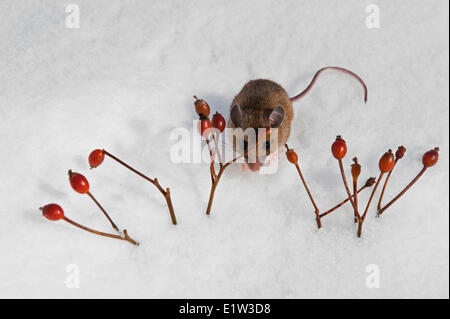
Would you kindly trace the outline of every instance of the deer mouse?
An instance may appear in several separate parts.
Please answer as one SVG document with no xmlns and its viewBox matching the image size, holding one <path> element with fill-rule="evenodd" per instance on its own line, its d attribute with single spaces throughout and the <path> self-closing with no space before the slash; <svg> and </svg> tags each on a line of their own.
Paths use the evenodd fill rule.
<svg viewBox="0 0 450 319">
<path fill-rule="evenodd" d="M 264 128 L 278 128 L 278 145 L 272 145 L 268 140 L 263 146 L 265 149 L 265 154 L 258 154 L 259 147 L 255 147 L 255 145 L 248 145 L 248 138 L 244 133 L 243 140 L 239 140 L 233 141 L 234 152 L 244 154 L 246 164 L 251 171 L 258 171 L 270 155 L 278 151 L 287 141 L 290 134 L 291 124 L 294 117 L 292 103 L 299 100 L 310 91 L 320 74 L 326 70 L 333 70 L 344 73 L 351 76 L 360 82 L 364 90 L 364 101 L 367 102 L 367 87 L 361 78 L 354 73 L 346 69 L 338 67 L 326 67 L 317 71 L 307 88 L 299 94 L 290 98 L 282 86 L 272 81 L 264 79 L 260 79 L 249 81 L 233 99 L 230 109 L 230 117 L 228 128 L 241 128 L 242 130 Z M 256 138 L 258 138 L 257 131 Z"/>
</svg>

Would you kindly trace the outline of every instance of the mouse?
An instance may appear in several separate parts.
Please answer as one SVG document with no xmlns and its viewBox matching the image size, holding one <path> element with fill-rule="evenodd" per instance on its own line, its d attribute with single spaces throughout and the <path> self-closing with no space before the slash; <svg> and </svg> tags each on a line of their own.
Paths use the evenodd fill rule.
<svg viewBox="0 0 450 319">
<path fill-rule="evenodd" d="M 236 154 L 243 154 L 245 159 L 244 168 L 257 173 L 267 160 L 272 157 L 287 143 L 291 130 L 291 125 L 294 118 L 294 113 L 292 104 L 305 96 L 313 87 L 321 73 L 328 70 L 332 70 L 346 74 L 357 80 L 363 88 L 364 92 L 364 101 L 366 104 L 368 92 L 367 87 L 363 80 L 356 74 L 351 71 L 341 67 L 328 66 L 318 70 L 315 74 L 310 83 L 302 92 L 292 97 L 290 97 L 284 88 L 279 84 L 271 80 L 265 79 L 259 79 L 248 81 L 234 98 L 230 106 L 230 111 L 228 125 L 230 129 L 240 128 L 244 131 L 249 130 L 255 130 L 256 140 L 253 145 L 249 145 L 248 136 L 244 134 L 241 140 L 233 139 L 233 149 Z M 262 128 L 270 129 L 277 129 L 278 137 L 278 143 L 274 143 L 267 139 L 261 148 L 255 145 L 259 144 L 257 131 Z M 257 150 L 263 149 L 262 152 Z"/>
</svg>

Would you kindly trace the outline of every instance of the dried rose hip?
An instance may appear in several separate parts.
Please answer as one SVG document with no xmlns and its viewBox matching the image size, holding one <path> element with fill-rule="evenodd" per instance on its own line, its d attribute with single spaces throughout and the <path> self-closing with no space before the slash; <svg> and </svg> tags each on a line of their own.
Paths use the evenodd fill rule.
<svg viewBox="0 0 450 319">
<path fill-rule="evenodd" d="M 398 160 L 404 157 L 405 151 L 406 153 L 406 148 L 403 146 L 399 146 L 395 154 L 396 160 Z"/>
<path fill-rule="evenodd" d="M 358 160 L 355 156 L 355 158 L 353 158 L 354 163 L 352 164 L 351 165 L 351 173 L 354 181 L 355 179 L 355 182 L 358 178 L 361 172 L 361 166 L 358 162 Z"/>
</svg>

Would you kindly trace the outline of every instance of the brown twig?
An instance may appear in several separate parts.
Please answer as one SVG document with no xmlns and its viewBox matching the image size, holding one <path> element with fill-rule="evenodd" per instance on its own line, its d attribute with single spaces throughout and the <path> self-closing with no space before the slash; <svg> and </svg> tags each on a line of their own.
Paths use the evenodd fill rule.
<svg viewBox="0 0 450 319">
<path fill-rule="evenodd" d="M 347 197 L 346 199 L 329 210 L 319 215 L 320 218 L 326 216 L 342 206 L 347 203 L 350 199 Z M 375 185 L 375 179 L 374 177 L 370 177 L 366 182 L 366 184 L 359 189 L 358 192 L 359 193 L 365 189 L 372 186 L 374 183 Z M 354 197 L 354 195 L 351 196 Z"/>
<path fill-rule="evenodd" d="M 94 230 L 77 223 L 66 217 L 63 217 L 63 220 L 79 228 L 91 233 L 102 236 L 116 239 L 121 240 L 127 241 L 134 245 L 139 245 L 139 243 L 134 240 L 130 237 L 128 235 L 127 230 L 123 230 L 124 237 L 117 235 L 102 232 Z"/>
<path fill-rule="evenodd" d="M 378 210 L 377 216 L 379 216 L 396 201 L 412 187 L 415 182 L 423 175 L 427 168 L 425 165 L 422 169 L 414 179 L 401 191 L 398 195 L 382 208 Z"/>
<path fill-rule="evenodd" d="M 320 212 L 316 204 L 310 191 L 304 178 L 298 163 L 295 163 L 296 168 L 298 172 L 303 184 L 306 191 L 315 210 L 316 220 L 318 228 L 320 229 L 322 225 L 321 224 L 319 213 Z"/>
<path fill-rule="evenodd" d="M 301 171 L 300 167 L 298 163 L 298 157 L 294 150 L 289 148 L 287 144 L 285 144 L 286 150 L 286 155 L 288 159 L 291 163 L 295 165 L 296 168 L 304 187 L 306 191 L 315 210 L 316 220 L 318 228 L 320 229 L 321 227 L 320 211 L 315 202 L 311 193 L 304 177 Z"/>
<path fill-rule="evenodd" d="M 213 132 L 213 139 L 215 144 L 214 155 L 217 155 L 220 168 L 221 167 L 223 167 L 224 163 L 223 164 L 222 159 L 221 154 L 219 150 L 218 139 L 219 138 L 218 135 L 220 135 L 216 132 Z"/>
<path fill-rule="evenodd" d="M 251 148 L 246 151 L 242 154 L 233 158 L 233 159 L 227 162 L 220 166 L 219 173 L 215 176 L 213 176 L 213 174 L 211 170 L 210 171 L 212 183 L 206 213 L 206 215 L 210 215 L 213 201 L 214 197 L 215 191 L 222 176 L 226 168 L 241 158 L 247 156 L 249 152 L 253 150 L 264 140 L 258 138 L 258 142 Z M 220 151 L 215 149 L 215 152 L 220 153 Z M 210 164 L 214 166 L 214 161 Z"/>
<path fill-rule="evenodd" d="M 365 209 L 364 213 L 358 220 L 358 237 L 361 237 L 362 230 L 362 226 L 365 219 L 372 200 L 378 186 L 383 176 L 384 176 L 384 172 L 380 172 L 380 174 L 376 183 L 371 194 Z"/>
<path fill-rule="evenodd" d="M 220 180 L 220 179 L 224 172 L 227 167 L 232 164 L 232 162 L 228 162 L 221 167 L 217 176 L 217 178 L 214 178 L 211 187 L 210 194 L 207 208 L 206 213 L 206 215 L 210 215 L 211 210 L 215 192 L 217 186 Z"/>
<path fill-rule="evenodd" d="M 344 185 L 349 199 L 351 203 L 354 210 L 356 210 L 356 207 L 352 196 L 348 186 L 344 170 L 343 165 L 342 159 L 338 157 L 338 161 L 341 174 Z"/>
<path fill-rule="evenodd" d="M 172 203 L 170 193 L 170 189 L 166 187 L 166 190 L 163 189 L 159 183 L 158 179 L 156 178 L 153 179 L 147 176 L 135 169 L 105 150 L 103 150 L 104 154 L 111 158 L 144 179 L 153 184 L 161 193 L 164 197 L 166 201 L 169 211 L 170 215 L 173 225 L 177 225 L 177 222 Z"/>
<path fill-rule="evenodd" d="M 358 193 L 357 191 L 358 179 L 361 172 L 361 166 L 358 162 L 358 161 L 357 157 L 353 158 L 354 163 L 351 166 L 351 170 L 353 182 L 353 186 L 354 206 L 354 223 L 358 223 L 357 222 L 360 217 L 358 207 Z"/>
<path fill-rule="evenodd" d="M 103 213 L 109 221 L 114 229 L 119 232 L 120 232 L 119 228 L 118 227 L 112 220 L 106 211 L 96 199 L 92 194 L 93 193 L 87 192 L 87 194 L 94 202 L 99 208 Z"/>
</svg>

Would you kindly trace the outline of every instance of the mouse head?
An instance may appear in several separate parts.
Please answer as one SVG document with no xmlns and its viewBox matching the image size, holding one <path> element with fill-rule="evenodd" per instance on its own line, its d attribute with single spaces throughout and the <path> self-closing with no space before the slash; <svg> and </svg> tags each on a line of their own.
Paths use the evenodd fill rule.
<svg viewBox="0 0 450 319">
<path fill-rule="evenodd" d="M 239 104 L 235 103 L 231 108 L 230 117 L 230 126 L 239 130 L 233 130 L 233 147 L 237 154 L 246 154 L 245 159 L 247 165 L 253 171 L 258 171 L 268 156 L 278 150 L 278 128 L 284 123 L 286 111 L 284 107 L 280 105 L 268 109 L 260 108 L 241 108 Z"/>
</svg>

